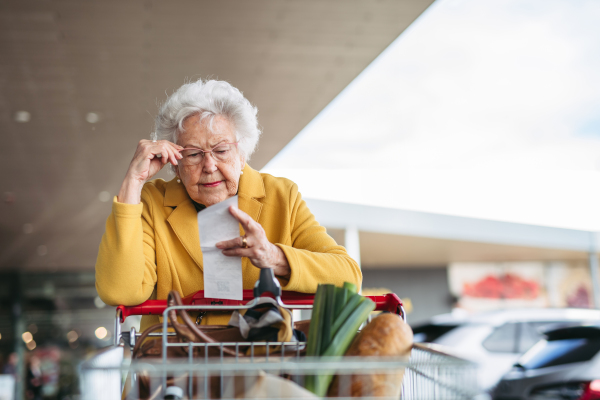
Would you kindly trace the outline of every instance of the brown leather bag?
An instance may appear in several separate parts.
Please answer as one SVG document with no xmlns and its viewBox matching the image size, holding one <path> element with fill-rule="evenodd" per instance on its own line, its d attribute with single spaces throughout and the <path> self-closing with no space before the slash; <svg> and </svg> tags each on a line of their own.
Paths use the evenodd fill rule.
<svg viewBox="0 0 600 400">
<path fill-rule="evenodd" d="M 247 342 L 237 327 L 201 325 L 196 325 L 188 313 L 184 310 L 171 310 L 168 314 L 169 321 L 168 328 L 172 328 L 177 335 L 168 336 L 168 343 L 206 343 Z M 132 362 L 148 360 L 158 362 L 162 357 L 162 337 L 156 338 L 149 337 L 150 333 L 162 331 L 163 324 L 155 324 L 145 330 L 137 340 L 132 353 Z M 148 371 L 137 373 L 133 390 L 126 386 L 126 399 L 146 399 L 151 400 L 160 398 L 162 391 L 161 379 L 157 377 L 152 377 Z M 218 346 L 194 346 L 192 350 L 194 360 L 203 360 L 207 356 L 205 352 L 208 348 L 208 357 L 230 357 L 234 356 L 245 357 L 249 346 L 238 346 L 236 355 L 236 347 Z M 167 347 L 167 358 L 171 361 L 179 359 L 183 362 L 187 362 L 189 355 L 189 346 L 178 346 L 176 347 Z M 175 385 L 185 389 L 186 393 L 190 383 L 188 374 L 181 374 L 176 377 L 167 375 L 167 386 Z M 206 382 L 209 388 L 209 397 L 215 399 L 221 398 L 221 381 L 219 376 L 209 378 L 210 382 Z M 196 397 L 196 393 L 203 393 L 205 384 L 204 378 L 193 376 L 192 381 L 193 396 Z M 181 296 L 177 291 L 170 291 L 167 301 L 168 306 L 182 305 Z M 307 336 L 310 321 L 300 321 L 294 324 L 294 328 L 303 331 Z M 271 352 L 272 355 L 281 354 L 280 350 Z M 179 322 L 178 315 L 181 320 L 183 323 Z"/>
</svg>

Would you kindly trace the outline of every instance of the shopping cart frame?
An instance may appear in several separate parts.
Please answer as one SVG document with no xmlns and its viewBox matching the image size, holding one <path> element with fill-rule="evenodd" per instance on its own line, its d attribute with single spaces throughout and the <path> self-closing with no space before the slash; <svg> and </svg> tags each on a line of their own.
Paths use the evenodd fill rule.
<svg viewBox="0 0 600 400">
<path fill-rule="evenodd" d="M 168 311 L 173 310 L 204 311 L 231 311 L 248 309 L 254 307 L 261 297 L 272 297 L 281 306 L 287 309 L 302 310 L 311 310 L 315 295 L 291 291 L 282 291 L 279 283 L 275 278 L 272 269 L 261 269 L 260 276 L 253 290 L 243 290 L 243 300 L 233 300 L 209 298 L 204 297 L 204 290 L 199 291 L 182 299 L 183 306 L 175 306 L 167 308 L 167 300 L 148 300 L 140 305 L 132 306 L 117 306 L 114 330 L 114 345 L 119 345 L 123 338 L 133 348 L 138 334 L 133 327 L 130 332 L 122 334 L 121 325 L 127 317 L 134 315 L 163 315 L 163 331 L 165 332 Z M 406 322 L 406 314 L 401 300 L 394 292 L 383 295 L 375 296 L 365 296 L 375 303 L 376 311 L 392 312 L 398 315 Z M 157 334 L 151 336 L 165 335 Z"/>
<path fill-rule="evenodd" d="M 204 397 L 208 398 L 207 378 L 219 372 L 222 383 L 224 377 L 236 374 L 252 374 L 259 370 L 277 373 L 284 371 L 302 374 L 318 371 L 335 371 L 340 374 L 361 371 L 389 371 L 405 367 L 406 373 L 403 380 L 402 399 L 433 398 L 471 399 L 479 394 L 476 379 L 475 364 L 445 352 L 434 346 L 414 344 L 410 360 L 387 358 L 372 358 L 340 357 L 331 359 L 300 357 L 302 342 L 267 342 L 181 343 L 168 341 L 168 337 L 176 333 L 167 331 L 169 311 L 195 311 L 229 311 L 249 309 L 255 306 L 261 297 L 272 297 L 278 305 L 293 310 L 312 310 L 313 295 L 283 292 L 270 270 L 261 270 L 261 277 L 253 291 L 245 291 L 243 301 L 235 301 L 203 298 L 202 291 L 183 299 L 184 305 L 168 306 L 166 301 L 150 301 L 134 307 L 119 306 L 116 311 L 115 332 L 115 348 L 125 345 L 133 347 L 139 334 L 132 328 L 130 332 L 121 333 L 120 324 L 129 315 L 163 315 L 163 333 L 153 333 L 149 335 L 162 338 L 162 357 L 151 364 L 152 369 L 159 380 L 162 392 L 167 388 L 167 374 L 186 372 L 191 376 L 205 376 Z M 133 389 L 137 373 L 147 370 L 149 363 L 145 361 L 127 366 L 88 363 L 82 367 L 82 371 L 91 372 L 101 370 L 117 370 L 130 374 Z M 394 293 L 383 296 L 369 296 L 380 311 L 392 311 L 406 319 L 402 303 Z M 175 362 L 166 358 L 168 347 L 187 347 L 188 360 L 180 359 Z M 247 346 L 250 353 L 248 357 L 224 357 L 224 347 L 234 348 L 237 355 L 241 346 Z M 208 350 L 217 346 L 220 357 L 208 357 Z M 204 348 L 203 357 L 194 357 L 194 348 Z M 271 355 L 269 349 L 273 346 L 281 347 L 277 355 Z M 257 346 L 265 349 L 260 357 L 254 357 Z M 188 380 L 187 392 L 192 394 L 192 379 Z M 458 378 L 447 378 L 449 372 Z"/>
</svg>

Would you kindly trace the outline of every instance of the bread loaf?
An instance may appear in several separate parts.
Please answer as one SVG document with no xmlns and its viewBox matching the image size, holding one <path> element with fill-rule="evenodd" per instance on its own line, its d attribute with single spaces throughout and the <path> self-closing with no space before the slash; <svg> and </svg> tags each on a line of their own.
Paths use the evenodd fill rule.
<svg viewBox="0 0 600 400">
<path fill-rule="evenodd" d="M 413 334 L 411 328 L 397 315 L 390 313 L 382 313 L 373 319 L 362 331 L 358 333 L 345 355 L 349 356 L 370 357 L 400 357 L 408 360 L 413 342 Z M 397 398 L 401 395 L 402 380 L 404 373 L 404 368 L 384 373 L 367 373 L 359 375 L 341 375 L 335 377 L 328 391 L 328 396 L 351 397 L 392 397 Z"/>
</svg>

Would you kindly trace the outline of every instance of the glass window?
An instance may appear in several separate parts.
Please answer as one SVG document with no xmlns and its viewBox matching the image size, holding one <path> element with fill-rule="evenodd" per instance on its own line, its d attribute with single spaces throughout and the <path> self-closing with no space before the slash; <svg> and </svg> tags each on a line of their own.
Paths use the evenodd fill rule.
<svg viewBox="0 0 600 400">
<path fill-rule="evenodd" d="M 593 358 L 600 349 L 600 339 L 576 338 L 568 339 L 538 342 L 531 350 L 524 354 L 519 363 L 524 369 L 536 369 L 565 364 L 587 361 Z"/>
<path fill-rule="evenodd" d="M 414 339 L 412 339 L 416 342 L 427 342 L 429 343 L 434 341 L 438 338 L 456 328 L 459 325 L 442 325 L 428 324 L 424 325 L 418 326 L 413 329 Z"/>
<path fill-rule="evenodd" d="M 523 323 L 519 340 L 519 353 L 524 353 L 540 340 L 544 339 L 544 336 L 540 332 L 540 328 L 555 323 L 555 321 L 539 321 L 537 322 Z"/>
<path fill-rule="evenodd" d="M 544 339 L 546 337 L 540 332 L 547 328 L 551 327 L 556 324 L 565 324 L 565 321 L 537 321 L 535 322 L 523 323 L 520 336 L 519 343 L 519 352 L 523 353 L 528 350 L 536 343 L 540 340 Z M 581 321 L 571 321 L 568 323 L 583 322 Z"/>
<path fill-rule="evenodd" d="M 492 352 L 515 353 L 517 352 L 516 340 L 518 333 L 518 323 L 507 323 L 495 329 L 482 343 L 483 347 Z"/>
</svg>

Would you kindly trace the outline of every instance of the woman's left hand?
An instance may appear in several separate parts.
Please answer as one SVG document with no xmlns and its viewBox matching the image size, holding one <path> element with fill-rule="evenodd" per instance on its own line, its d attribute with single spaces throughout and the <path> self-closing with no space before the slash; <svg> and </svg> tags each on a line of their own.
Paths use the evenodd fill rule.
<svg viewBox="0 0 600 400">
<path fill-rule="evenodd" d="M 291 271 L 288 261 L 283 251 L 277 246 L 269 242 L 262 226 L 247 214 L 236 207 L 230 205 L 229 210 L 232 216 L 238 220 L 244 229 L 247 247 L 243 247 L 243 238 L 241 237 L 216 243 L 216 247 L 223 250 L 222 253 L 227 256 L 237 256 L 249 258 L 252 264 L 259 268 L 270 268 L 274 270 L 275 275 L 285 277 L 289 275 Z"/>
</svg>

